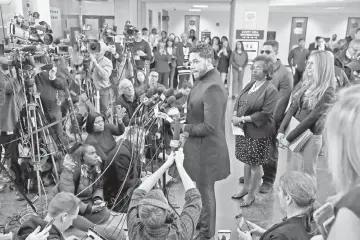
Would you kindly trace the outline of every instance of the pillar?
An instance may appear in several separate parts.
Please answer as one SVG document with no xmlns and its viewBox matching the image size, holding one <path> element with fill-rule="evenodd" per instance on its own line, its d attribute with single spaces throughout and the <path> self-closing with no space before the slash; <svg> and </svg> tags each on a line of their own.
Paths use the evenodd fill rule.
<svg viewBox="0 0 360 240">
<path fill-rule="evenodd" d="M 229 33 L 232 49 L 234 49 L 236 42 L 244 39 L 236 39 L 236 30 L 264 30 L 264 38 L 261 40 L 243 40 L 246 41 L 259 41 L 259 49 L 266 39 L 266 34 L 268 26 L 269 8 L 269 0 L 232 0 L 231 4 L 230 27 L 230 33 Z"/>
</svg>

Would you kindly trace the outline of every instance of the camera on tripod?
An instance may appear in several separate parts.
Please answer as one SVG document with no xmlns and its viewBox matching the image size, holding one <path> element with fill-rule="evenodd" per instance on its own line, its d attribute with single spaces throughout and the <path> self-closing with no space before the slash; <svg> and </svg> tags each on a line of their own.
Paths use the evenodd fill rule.
<svg viewBox="0 0 360 240">
<path fill-rule="evenodd" d="M 125 37 L 125 41 L 129 43 L 130 41 L 130 43 L 134 42 L 136 33 L 137 33 L 138 29 L 129 22 L 131 21 L 127 21 L 125 24 L 123 33 Z"/>
</svg>

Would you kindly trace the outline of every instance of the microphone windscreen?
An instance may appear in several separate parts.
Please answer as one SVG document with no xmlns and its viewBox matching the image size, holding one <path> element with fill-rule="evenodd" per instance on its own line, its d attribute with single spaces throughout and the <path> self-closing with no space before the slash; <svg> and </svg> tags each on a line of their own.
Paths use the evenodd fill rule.
<svg viewBox="0 0 360 240">
<path fill-rule="evenodd" d="M 22 51 L 27 52 L 32 52 L 36 51 L 37 47 L 36 45 L 27 45 L 29 46 L 25 46 L 21 48 Z"/>
<path fill-rule="evenodd" d="M 175 89 L 172 88 L 168 89 L 164 94 L 166 98 L 167 96 L 167 98 L 173 95 L 174 95 L 174 90 Z"/>
<path fill-rule="evenodd" d="M 166 102 L 169 106 L 170 105 L 176 102 L 176 100 L 175 96 L 170 96 L 167 100 L 166 98 Z"/>
<path fill-rule="evenodd" d="M 154 94 L 155 90 L 154 92 L 155 89 L 154 88 L 150 88 L 150 90 L 149 88 L 145 95 L 147 98 L 151 98 Z"/>
<path fill-rule="evenodd" d="M 157 93 L 160 95 L 163 94 L 166 89 L 162 87 L 158 87 L 157 89 Z"/>
<path fill-rule="evenodd" d="M 183 96 L 184 95 L 180 92 L 176 93 L 175 96 L 176 100 L 178 100 L 182 98 Z"/>
</svg>

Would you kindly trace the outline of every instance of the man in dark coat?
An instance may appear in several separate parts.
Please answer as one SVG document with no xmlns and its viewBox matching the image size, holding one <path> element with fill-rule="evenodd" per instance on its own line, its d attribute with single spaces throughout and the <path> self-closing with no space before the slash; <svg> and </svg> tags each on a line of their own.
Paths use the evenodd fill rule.
<svg viewBox="0 0 360 240">
<path fill-rule="evenodd" d="M 190 134 L 184 146 L 184 153 L 185 155 L 184 166 L 190 177 L 196 182 L 202 198 L 202 210 L 199 223 L 200 227 L 199 240 L 212 238 L 215 234 L 216 215 L 215 182 L 225 179 L 230 175 L 230 165 L 228 149 L 225 137 L 225 115 L 227 103 L 227 94 L 219 74 L 212 64 L 214 56 L 214 52 L 211 46 L 207 44 L 200 44 L 193 47 L 190 51 L 190 61 L 191 69 L 196 80 L 194 86 L 189 95 L 187 107 L 187 114 L 186 123 L 182 127 L 184 131 Z"/>
</svg>

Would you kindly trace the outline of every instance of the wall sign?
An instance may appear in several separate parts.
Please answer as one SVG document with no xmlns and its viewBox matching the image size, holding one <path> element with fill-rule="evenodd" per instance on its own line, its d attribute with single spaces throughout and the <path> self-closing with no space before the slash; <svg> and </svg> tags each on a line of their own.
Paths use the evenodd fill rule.
<svg viewBox="0 0 360 240">
<path fill-rule="evenodd" d="M 302 38 L 306 39 L 306 35 L 308 18 L 306 17 L 294 17 L 293 16 L 292 21 L 290 36 L 290 41 L 289 52 L 295 47 L 298 45 L 298 41 L 301 37 Z"/>
<path fill-rule="evenodd" d="M 245 12 L 245 22 L 256 22 L 257 18 L 257 12 Z"/>
<path fill-rule="evenodd" d="M 276 40 L 276 31 L 267 31 L 267 36 L 266 40 Z"/>
<path fill-rule="evenodd" d="M 205 41 L 205 39 L 206 37 L 210 37 L 211 39 L 211 32 L 207 31 L 202 31 L 201 34 L 201 41 Z"/>
<path fill-rule="evenodd" d="M 254 40 L 263 40 L 264 38 L 264 30 L 236 30 L 236 39 Z"/>
<path fill-rule="evenodd" d="M 251 61 L 257 57 L 258 55 L 259 46 L 259 42 L 257 41 L 243 41 L 244 49 L 247 52 L 249 61 Z"/>
</svg>

